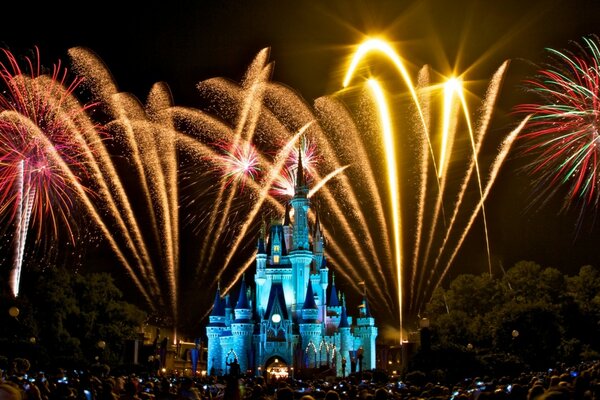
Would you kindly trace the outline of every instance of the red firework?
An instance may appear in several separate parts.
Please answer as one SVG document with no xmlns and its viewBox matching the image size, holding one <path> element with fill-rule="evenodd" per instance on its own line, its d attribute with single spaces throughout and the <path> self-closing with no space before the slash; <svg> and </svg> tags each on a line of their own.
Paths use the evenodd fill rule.
<svg viewBox="0 0 600 400">
<path fill-rule="evenodd" d="M 220 149 L 220 155 L 216 156 L 212 161 L 215 167 L 226 181 L 226 185 L 231 185 L 234 181 L 240 184 L 243 190 L 247 179 L 256 180 L 260 172 L 258 153 L 256 149 L 251 143 L 245 142 L 230 143 L 228 142 L 219 142 L 215 146 Z"/>
<path fill-rule="evenodd" d="M 59 224 L 64 223 L 73 241 L 70 213 L 74 205 L 74 197 L 71 188 L 80 183 L 76 176 L 85 174 L 85 153 L 90 153 L 81 133 L 82 127 L 81 118 L 86 118 L 85 111 L 93 105 L 81 106 L 74 96 L 74 91 L 80 83 L 79 78 L 67 83 L 68 71 L 59 63 L 54 65 L 51 74 L 44 74 L 40 63 L 39 51 L 36 47 L 35 58 L 25 58 L 25 67 L 21 68 L 15 56 L 6 49 L 1 50 L 6 61 L 0 62 L 0 84 L 2 88 L 0 95 L 0 213 L 13 223 L 22 211 L 24 196 L 28 197 L 28 206 L 32 224 L 38 226 L 38 240 L 42 232 L 43 221 L 47 221 L 51 230 L 57 233 Z"/>
<path fill-rule="evenodd" d="M 599 143 L 600 113 L 600 58 L 599 41 L 597 37 L 583 38 L 583 45 L 577 45 L 575 51 L 560 51 L 548 48 L 552 58 L 534 78 L 526 81 L 526 85 L 537 98 L 537 102 L 519 105 L 515 109 L 516 113 L 532 115 L 520 139 L 524 145 L 524 154 L 534 157 L 527 167 L 529 173 L 536 179 L 537 195 L 544 201 L 558 193 L 560 188 L 567 186 L 567 192 L 563 200 L 565 209 L 575 202 L 580 203 L 582 213 L 588 207 L 597 208 L 599 199 L 598 178 L 600 155 Z"/>
</svg>

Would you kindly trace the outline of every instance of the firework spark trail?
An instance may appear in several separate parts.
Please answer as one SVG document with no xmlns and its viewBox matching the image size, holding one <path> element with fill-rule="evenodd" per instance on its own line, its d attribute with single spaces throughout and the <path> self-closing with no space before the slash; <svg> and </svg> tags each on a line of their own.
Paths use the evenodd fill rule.
<svg viewBox="0 0 600 400">
<path fill-rule="evenodd" d="M 387 56 L 397 69 L 410 91 L 413 102 L 417 109 L 423 129 L 428 132 L 428 127 L 414 86 L 409 73 L 405 66 L 403 61 L 389 44 L 379 39 L 370 39 L 361 44 L 354 54 L 351 64 L 347 71 L 346 75 L 343 82 L 343 87 L 347 87 L 354 75 L 355 71 L 362 60 L 369 53 L 373 51 L 377 51 L 381 52 Z M 431 156 L 432 163 L 437 175 L 437 168 L 433 151 L 429 137 L 429 133 L 426 136 Z"/>
<path fill-rule="evenodd" d="M 149 209 L 157 232 L 163 232 L 157 242 L 163 244 L 158 247 L 163 265 L 163 269 L 170 291 L 171 310 L 175 319 L 177 315 L 176 308 L 176 298 L 177 288 L 175 252 L 173 245 L 173 233 L 172 217 L 175 213 L 169 209 L 171 204 L 167 192 L 167 185 L 160 157 L 171 155 L 165 154 L 165 148 L 157 149 L 156 135 L 161 135 L 161 128 L 148 121 L 132 121 L 131 126 L 136 135 L 135 140 L 139 153 L 143 158 L 143 170 L 141 174 L 150 178 L 147 182 L 147 194 L 151 200 L 152 208 Z"/>
<path fill-rule="evenodd" d="M 245 100 L 244 106 L 241 112 L 241 119 L 237 124 L 236 139 L 243 139 L 252 143 L 263 105 L 263 101 L 267 87 L 267 83 L 269 78 L 272 73 L 272 64 L 267 64 L 256 77 L 252 77 L 251 81 L 242 83 L 243 96 Z"/>
<path fill-rule="evenodd" d="M 74 71 L 81 76 L 85 76 L 85 85 L 90 89 L 90 93 L 98 99 L 104 100 L 109 99 L 118 92 L 115 82 L 108 68 L 98 56 L 89 49 L 82 47 L 73 47 L 68 50 L 68 54 L 71 59 L 71 64 Z M 102 105 L 112 107 L 108 110 L 114 118 L 115 112 L 112 102 L 102 103 Z"/>
<path fill-rule="evenodd" d="M 105 185 L 110 189 L 117 189 L 104 194 L 111 200 L 107 205 L 112 217 L 116 220 L 126 239 L 126 245 L 133 249 L 136 258 L 141 258 L 140 267 L 152 277 L 153 269 L 148 247 L 143 237 L 139 223 L 136 218 L 134 211 L 118 173 L 108 154 L 103 154 L 103 159 L 106 163 L 100 162 L 102 174 L 108 178 L 109 183 Z M 107 125 L 108 129 L 121 129 L 125 138 L 125 145 L 129 152 L 129 160 L 133 162 L 136 175 L 140 180 L 142 191 L 147 207 L 151 210 L 153 205 L 143 167 L 142 157 L 139 153 L 138 146 L 133 137 L 133 122 L 128 120 L 113 120 Z M 151 211 L 148 216 L 154 237 L 158 241 L 160 237 L 154 215 Z M 112 199 L 114 194 L 117 198 L 117 205 Z M 130 243 L 131 233 L 135 238 Z M 126 221 L 122 220 L 124 213 Z"/>
<path fill-rule="evenodd" d="M 160 207 L 153 207 L 152 211 L 158 213 L 159 229 L 163 233 L 162 242 L 167 245 L 159 247 L 162 257 L 161 263 L 166 265 L 167 280 L 171 291 L 171 305 L 174 315 L 174 319 L 177 320 L 177 304 L 179 259 L 178 255 L 179 247 L 178 231 L 179 227 L 178 207 L 177 172 L 177 155 L 175 142 L 176 134 L 169 109 L 172 103 L 168 88 L 162 84 L 155 84 L 148 97 L 146 113 L 150 122 L 143 122 L 136 128 L 136 132 L 140 132 L 139 137 L 146 137 L 140 141 L 140 147 L 146 161 L 144 164 L 147 175 L 154 178 L 150 180 L 151 192 L 154 197 L 153 203 Z"/>
<path fill-rule="evenodd" d="M 132 206 L 114 165 L 110 155 L 94 129 L 86 129 L 84 133 L 87 139 L 92 143 L 94 160 L 88 164 L 93 168 L 95 181 L 98 186 L 106 209 L 114 219 L 121 233 L 125 239 L 125 243 L 137 261 L 137 266 L 141 268 L 144 275 L 149 278 L 154 288 L 158 288 L 154 271 L 152 270 L 150 257 L 137 221 L 134 215 Z M 118 95 L 117 89 L 108 69 L 97 56 L 88 49 L 81 47 L 75 47 L 68 50 L 75 71 L 86 78 L 85 82 L 91 90 L 104 105 L 109 107 L 113 120 L 109 125 L 121 126 L 122 121 L 116 121 L 119 112 L 118 101 L 113 101 Z M 123 128 L 130 129 L 125 122 Z"/>
<path fill-rule="evenodd" d="M 430 119 L 431 90 L 422 90 L 429 85 L 430 77 L 429 67 L 425 66 L 419 71 L 418 78 L 417 89 L 419 104 L 421 104 L 423 116 L 427 124 L 424 128 L 420 123 L 414 123 L 416 129 L 420 134 L 417 138 L 421 138 L 419 145 L 420 153 L 418 153 L 420 164 L 420 186 L 417 192 L 417 213 L 416 220 L 415 243 L 413 251 L 412 271 L 409 296 L 411 300 L 410 307 L 412 307 L 415 296 L 415 284 L 418 267 L 417 268 L 424 222 L 425 204 L 427 196 L 427 180 L 429 168 L 428 147 L 425 145 L 429 131 Z"/>
<path fill-rule="evenodd" d="M 372 265 L 373 258 L 369 259 L 364 253 L 363 249 L 365 241 L 358 237 L 354 228 L 348 216 L 348 208 L 341 207 L 339 200 L 334 197 L 326 187 L 320 191 L 320 195 L 329 206 L 329 210 L 336 218 L 336 222 L 342 228 L 340 232 L 347 237 L 356 253 L 359 263 L 359 267 L 355 267 L 353 262 L 344 256 L 344 262 L 334 256 L 329 256 L 330 260 L 334 260 L 353 272 L 355 283 L 365 279 L 361 276 L 361 272 L 366 273 L 372 284 L 376 293 L 385 293 L 389 296 L 389 291 L 381 289 L 380 282 L 374 274 L 371 268 L 361 271 L 360 266 L 368 265 Z M 356 217 L 362 222 L 356 225 L 359 229 L 367 225 L 363 214 L 357 214 Z M 344 187 L 352 188 L 346 176 L 341 176 L 340 178 Z M 354 198 L 350 196 L 350 201 L 354 207 L 358 207 L 358 203 Z M 388 298 L 384 300 L 391 306 L 390 300 L 392 299 Z M 345 167 L 342 167 L 333 172 L 336 172 Z M 329 249 L 332 243 L 328 243 Z M 386 282 L 384 278 L 380 281 Z M 370 244 L 369 248 L 374 245 Z M 321 180 L 320 183 L 325 183 Z"/>
<path fill-rule="evenodd" d="M 113 119 L 107 126 L 115 128 L 122 132 L 122 138 L 129 160 L 133 162 L 134 170 L 139 178 L 143 196 L 149 211 L 148 215 L 156 243 L 162 243 L 158 250 L 166 269 L 171 296 L 170 302 L 171 310 L 176 316 L 175 300 L 177 289 L 175 276 L 178 268 L 178 263 L 174 250 L 177 246 L 177 208 L 174 204 L 178 193 L 170 190 L 177 181 L 171 178 L 176 171 L 175 147 L 168 138 L 171 126 L 166 124 L 170 120 L 158 115 L 170 106 L 170 100 L 166 87 L 159 84 L 154 86 L 149 96 L 148 112 L 146 112 L 138 100 L 129 94 L 117 92 L 108 72 L 102 62 L 88 50 L 81 48 L 74 48 L 69 53 L 80 73 L 88 78 L 95 95 L 99 97 L 103 105 L 107 106 Z M 152 262 L 137 220 L 118 174 L 106 149 L 101 147 L 99 165 L 101 173 L 97 175 L 100 184 L 104 189 L 105 198 L 109 200 L 107 209 L 122 231 L 126 243 L 138 260 L 137 264 L 159 297 L 160 290 L 156 278 L 156 269 Z M 164 151 L 169 150 L 174 153 L 158 158 L 158 146 Z M 156 137 L 149 136 L 152 131 L 157 133 Z M 160 221 L 160 228 L 158 222 L 156 212 Z M 161 208 L 156 210 L 155 205 Z"/>
<path fill-rule="evenodd" d="M 459 94 L 467 123 L 472 152 L 472 159 L 475 170 L 478 186 L 481 202 L 481 211 L 484 228 L 484 232 L 485 238 L 487 255 L 489 272 L 490 276 L 492 275 L 491 255 L 490 248 L 486 213 L 485 210 L 485 202 L 483 196 L 483 190 L 478 158 L 478 148 L 479 150 L 481 145 L 480 141 L 476 146 L 472 125 L 469 116 L 469 112 L 462 88 L 460 89 Z M 483 136 L 478 138 L 481 142 Z"/>
<path fill-rule="evenodd" d="M 263 49 L 255 58 L 248 69 L 241 90 L 238 85 L 233 85 L 229 82 L 221 80 L 213 80 L 202 82 L 197 87 L 202 92 L 209 88 L 226 93 L 230 96 L 235 97 L 241 102 L 242 106 L 238 114 L 232 146 L 236 147 L 239 142 L 247 137 L 249 143 L 255 133 L 262 105 L 265 90 L 264 83 L 271 74 L 271 65 L 266 65 L 268 54 L 268 49 Z M 210 216 L 209 227 L 208 237 L 221 237 L 223 231 L 230 214 L 230 210 L 236 193 L 237 182 L 228 190 L 228 181 L 222 181 L 213 210 Z M 211 263 L 216 251 L 216 246 L 210 246 L 211 241 L 205 240 L 201 250 L 200 264 Z M 229 193 L 225 199 L 227 192 Z"/>
<path fill-rule="evenodd" d="M 435 158 L 429 137 L 427 123 L 419 102 L 418 96 L 409 74 L 401 59 L 391 47 L 386 42 L 376 39 L 372 39 L 361 44 L 355 53 L 345 77 L 343 85 L 345 88 L 349 84 L 360 61 L 371 51 L 376 50 L 385 54 L 393 63 L 407 85 L 416 108 L 418 112 L 423 129 L 427 134 L 425 135 L 431 155 L 431 161 L 436 173 L 436 179 L 439 175 L 437 169 Z M 402 267 L 399 263 L 401 260 L 401 251 L 398 247 L 395 249 L 398 275 L 399 308 L 400 328 L 400 343 L 402 343 L 402 312 L 402 288 L 400 284 L 402 281 Z M 380 113 L 383 113 L 382 106 L 388 107 L 383 98 L 383 102 L 380 107 Z M 399 212 L 400 204 L 393 204 L 393 208 Z M 399 237 L 397 236 L 394 242 L 400 245 Z M 399 234 L 401 233 L 396 226 L 393 230 Z M 440 182 L 437 178 L 438 188 L 440 187 Z M 396 172 L 388 171 L 388 175 Z M 439 191 L 441 197 L 441 188 Z M 399 216 L 397 220 L 399 223 Z"/>
<path fill-rule="evenodd" d="M 344 145 L 333 147 L 327 139 L 331 136 L 327 133 L 316 136 L 320 141 L 319 147 L 329 160 L 339 160 L 341 151 L 349 151 L 349 158 L 355 160 L 370 160 L 362 144 L 351 142 L 346 138 L 359 138 L 360 134 L 354 124 L 348 126 L 347 121 L 353 121 L 346 109 L 337 102 L 329 98 L 323 97 L 314 102 L 318 118 L 332 125 L 331 132 L 344 132 L 344 138 L 336 138 Z M 385 286 L 385 290 L 373 292 L 387 294 L 387 302 L 392 301 L 388 283 L 384 276 L 381 260 L 375 250 L 376 246 L 373 240 L 376 235 L 371 231 L 363 213 L 359 213 L 355 216 L 358 220 L 356 227 L 363 231 L 359 233 L 356 229 L 350 228 L 350 224 L 347 220 L 347 213 L 337 210 L 338 220 L 343 220 L 347 228 L 342 231 L 350 237 L 353 243 L 360 241 L 366 241 L 370 254 L 370 258 L 375 264 Z M 368 194 L 372 196 L 375 204 L 381 204 L 381 198 L 377 189 L 375 175 L 369 161 L 363 168 L 356 169 L 364 177 L 359 181 L 366 184 L 369 189 Z M 340 179 L 344 188 L 344 195 L 350 203 L 350 210 L 359 210 L 360 206 L 353 186 L 347 176 L 343 175 Z M 375 212 L 377 224 L 381 237 L 387 237 L 387 222 L 380 207 L 375 207 Z M 391 253 L 388 241 L 384 241 L 384 257 L 389 260 Z M 327 204 L 332 208 L 339 207 L 339 199 L 332 198 Z M 362 260 L 365 257 L 362 252 L 363 246 L 355 246 Z M 322 192 L 324 196 L 329 195 L 330 189 L 326 187 Z M 339 167 L 339 161 L 337 161 L 333 167 Z M 348 268 L 352 268 L 352 263 L 347 263 Z M 379 281 L 375 279 L 374 286 Z"/>
<path fill-rule="evenodd" d="M 444 106 L 442 130 L 443 142 L 441 154 L 451 153 L 454 144 L 457 127 L 457 120 L 458 108 L 456 103 L 451 101 L 456 88 L 452 83 L 456 83 L 453 80 L 444 84 Z M 432 227 L 429 230 L 428 240 L 426 244 L 422 266 L 428 265 L 429 258 L 433 244 L 434 237 L 438 232 L 437 226 L 440 220 L 440 214 L 443 213 L 443 207 L 444 193 L 446 192 L 447 176 L 447 172 L 450 160 L 442 156 L 443 163 L 440 163 L 438 171 L 438 179 L 440 189 L 436 198 L 435 205 L 433 209 L 433 216 L 431 220 Z M 423 274 L 424 276 L 424 268 L 421 268 L 421 273 L 417 290 L 419 293 Z M 467 120 L 469 119 L 467 113 Z"/>
<path fill-rule="evenodd" d="M 116 206 L 109 191 L 99 165 L 110 166 L 111 162 L 96 127 L 87 116 L 77 111 L 81 109 L 79 103 L 73 96 L 69 96 L 69 91 L 59 86 L 54 88 L 47 100 L 49 104 L 53 104 L 55 109 L 61 109 L 61 121 L 67 131 L 72 133 L 72 139 L 82 150 L 82 158 L 86 165 L 87 172 L 94 177 L 93 182 L 100 188 L 95 195 L 104 199 L 110 208 Z M 126 227 L 120 213 L 115 212 L 116 218 L 123 234 L 126 238 L 127 243 L 132 243 L 129 231 Z M 54 81 L 47 77 L 41 76 L 35 78 L 35 82 L 39 83 L 38 87 L 54 87 Z M 136 265 L 143 266 L 137 246 L 133 245 L 129 247 L 138 261 Z M 157 287 L 156 281 L 152 270 L 141 270 L 147 274 L 149 281 Z M 113 172 L 108 174 L 118 182 L 117 174 Z M 122 191 L 121 198 L 128 199 Z M 146 253 L 146 263 L 150 262 Z M 95 157 L 101 160 L 100 165 Z"/>
<path fill-rule="evenodd" d="M 13 269 L 10 275 L 10 282 L 13 295 L 16 299 L 19 293 L 21 272 L 24 256 L 24 252 L 31 212 L 36 191 L 29 183 L 29 178 L 25 178 L 25 159 L 19 163 L 19 173 L 18 182 L 19 188 L 17 202 L 18 200 L 17 219 L 17 239 L 15 247 L 16 252 Z"/>
<path fill-rule="evenodd" d="M 224 142 L 234 136 L 234 132 L 230 126 L 210 115 L 196 109 L 177 107 L 172 107 L 170 111 L 174 119 L 185 121 L 189 130 L 201 132 L 210 135 L 210 141 Z M 211 226 L 213 228 L 217 216 L 215 212 L 211 212 L 209 216 L 209 221 L 205 224 L 208 230 L 204 232 L 205 238 L 199 253 L 198 265 L 204 265 L 207 256 L 206 252 L 210 246 L 215 244 L 210 239 Z M 195 150 L 195 152 L 200 154 L 199 159 L 216 159 L 221 155 L 207 146 Z M 198 139 L 191 139 L 184 136 L 180 136 L 179 141 L 183 142 L 185 147 L 191 148 L 192 144 L 192 140 L 198 143 Z M 217 200 L 214 204 L 220 204 L 222 195 L 221 191 L 219 191 Z M 199 270 L 195 269 L 195 274 L 198 274 Z"/>
<path fill-rule="evenodd" d="M 390 200 L 392 207 L 392 211 L 394 234 L 393 233 L 394 241 L 397 281 L 397 285 L 399 316 L 399 326 L 400 332 L 399 343 L 403 344 L 403 279 L 402 260 L 403 254 L 401 245 L 402 241 L 401 233 L 402 231 L 402 224 L 399 205 L 400 205 L 400 196 L 399 179 L 397 173 L 397 161 L 395 153 L 396 146 L 394 142 L 394 135 L 386 99 L 382 89 L 378 82 L 374 79 L 369 79 L 368 83 L 373 93 L 377 103 L 382 123 L 382 130 L 386 152 L 386 163 L 389 176 L 388 177 Z"/>
<path fill-rule="evenodd" d="M 158 83 L 153 86 L 148 97 L 146 110 L 149 117 L 153 122 L 159 124 L 156 146 L 159 156 L 157 155 L 161 163 L 164 176 L 164 187 L 168 200 L 165 208 L 169 213 L 169 222 L 171 241 L 171 246 L 169 247 L 172 251 L 171 257 L 174 277 L 178 276 L 179 270 L 179 259 L 178 254 L 179 250 L 179 194 L 176 138 L 177 131 L 174 126 L 174 121 L 172 115 L 169 111 L 173 104 L 173 102 L 170 91 L 167 85 L 162 83 Z M 174 296 L 178 290 L 176 286 Z"/>
<path fill-rule="evenodd" d="M 347 166 L 342 166 L 331 172 L 323 178 L 319 180 L 319 181 L 313 188 L 312 187 L 308 193 L 307 197 L 311 197 L 332 179 L 336 177 L 340 174 L 347 168 L 351 165 L 345 165 Z"/>
<path fill-rule="evenodd" d="M 150 186 L 153 176 L 148 176 L 145 172 L 145 161 L 151 161 L 145 159 L 141 141 L 145 139 L 145 130 L 146 126 L 141 126 L 140 130 L 136 132 L 135 124 L 146 120 L 146 116 L 142 106 L 134 96 L 128 93 L 121 92 L 110 97 L 117 112 L 114 120 L 108 126 L 115 124 L 121 127 L 124 134 L 122 138 L 128 152 L 128 156 L 134 167 L 136 175 L 140 180 L 143 197 L 146 203 L 147 209 L 152 211 L 148 214 L 153 230 L 154 238 L 156 243 L 160 243 L 161 237 L 160 228 L 154 212 L 152 193 Z M 140 239 L 140 245 L 145 246 L 145 242 Z M 147 253 L 148 249 L 143 252 Z"/>
<path fill-rule="evenodd" d="M 473 148 L 473 154 L 465 175 L 454 206 L 452 215 L 433 266 L 429 271 L 430 275 L 428 281 L 432 280 L 437 270 L 442 255 L 443 255 L 451 233 L 455 225 L 458 214 L 462 207 L 462 202 L 473 172 L 478 170 L 476 165 L 478 156 L 493 113 L 494 107 L 500 91 L 500 87 L 508 65 L 506 60 L 494 74 L 489 85 L 481 108 L 482 112 L 477 129 L 477 138 L 472 144 L 477 143 Z M 488 253 L 488 261 L 491 267 L 489 248 L 489 244 L 486 225 L 485 229 L 486 235 L 486 242 Z M 423 268 L 417 292 L 422 294 L 421 290 L 424 272 Z M 480 189 L 480 198 L 483 198 L 483 193 Z M 465 101 L 461 100 L 463 103 L 463 110 L 467 110 L 464 107 Z M 418 298 L 414 301 L 418 305 Z M 418 293 L 417 298 L 421 296 Z"/>
<path fill-rule="evenodd" d="M 152 289 L 158 290 L 155 274 L 151 268 L 151 262 L 138 225 L 133 213 L 133 209 L 126 194 L 121 181 L 108 154 L 106 149 L 101 141 L 96 139 L 96 131 L 87 129 L 85 133 L 86 138 L 92 137 L 92 150 L 89 154 L 89 166 L 91 170 L 92 179 L 97 186 L 97 196 L 102 199 L 103 208 L 108 211 L 116 223 L 116 227 L 125 240 L 125 244 L 137 261 L 136 266 L 141 269 L 142 274 L 150 280 Z"/>
<path fill-rule="evenodd" d="M 211 136 L 206 141 L 219 142 L 229 140 L 233 135 L 233 131 L 230 125 L 201 110 L 187 107 L 174 106 L 169 109 L 169 112 L 174 120 L 180 121 L 186 125 L 186 130 L 204 133 Z"/>
<path fill-rule="evenodd" d="M 243 96 L 244 100 L 244 106 L 241 111 L 240 117 L 233 142 L 234 148 L 242 140 L 248 140 L 250 143 L 256 130 L 264 96 L 265 88 L 264 83 L 271 73 L 271 68 L 268 66 L 261 68 L 259 73 L 249 73 L 247 81 L 243 84 L 243 91 L 248 93 Z M 222 233 L 225 228 L 237 190 L 238 181 L 230 189 L 222 211 L 218 211 L 222 204 L 222 198 L 225 194 L 228 183 L 224 180 L 221 184 L 219 195 L 213 215 L 221 217 L 214 234 L 217 237 L 221 237 Z M 267 51 L 262 51 L 253 64 L 256 68 L 266 61 Z M 216 250 L 216 246 L 211 246 L 208 257 L 208 265 L 212 262 Z M 248 89 L 244 89 L 244 85 L 248 85 Z"/>
<path fill-rule="evenodd" d="M 500 146 L 500 150 L 493 163 L 491 166 L 488 180 L 482 197 L 474 210 L 471 214 L 470 218 L 454 249 L 454 250 L 450 256 L 445 268 L 432 289 L 432 292 L 439 286 L 447 273 L 454 259 L 461 247 L 470 229 L 490 191 L 492 186 L 496 179 L 500 169 L 518 135 L 527 123 L 530 117 L 526 117 L 514 130 L 509 133 Z"/>
</svg>

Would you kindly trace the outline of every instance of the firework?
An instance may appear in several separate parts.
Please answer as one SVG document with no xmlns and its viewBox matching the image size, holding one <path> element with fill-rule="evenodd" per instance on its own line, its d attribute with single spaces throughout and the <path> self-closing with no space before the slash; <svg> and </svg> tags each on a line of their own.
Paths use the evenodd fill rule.
<svg viewBox="0 0 600 400">
<path fill-rule="evenodd" d="M 75 99 L 73 93 L 80 83 L 79 78 L 67 83 L 68 72 L 59 63 L 54 65 L 51 75 L 43 75 L 37 47 L 35 58 L 25 58 L 26 68 L 21 68 L 15 56 L 7 50 L 1 50 L 5 60 L 0 63 L 0 83 L 3 89 L 0 98 L 0 212 L 9 224 L 16 226 L 15 245 L 15 263 L 11 277 L 13 294 L 18 295 L 19 279 L 27 235 L 30 228 L 37 226 L 37 240 L 41 239 L 45 227 L 56 236 L 61 226 L 65 228 L 74 244 L 71 213 L 75 205 L 73 195 L 80 184 L 79 177 L 86 177 L 84 154 L 87 150 L 85 145 L 80 139 L 80 119 L 85 118 L 85 111 L 93 105 L 81 106 Z"/>
<path fill-rule="evenodd" d="M 253 144 L 245 142 L 241 143 L 235 143 L 221 142 L 214 145 L 222 151 L 212 160 L 215 167 L 222 175 L 226 181 L 226 186 L 235 181 L 240 184 L 243 190 L 246 180 L 251 179 L 255 181 L 260 172 L 258 152 Z"/>
<path fill-rule="evenodd" d="M 550 198 L 564 193 L 563 211 L 575 203 L 581 205 L 580 216 L 589 208 L 597 209 L 598 203 L 598 159 L 600 155 L 598 147 L 600 107 L 600 53 L 598 36 L 583 37 L 582 43 L 576 43 L 573 50 L 560 51 L 552 48 L 547 49 L 550 57 L 534 77 L 525 81 L 525 86 L 535 97 L 534 102 L 518 105 L 515 109 L 516 114 L 532 115 L 519 139 L 521 143 L 521 154 L 532 159 L 524 167 L 535 180 L 535 202 L 545 203 Z"/>
</svg>

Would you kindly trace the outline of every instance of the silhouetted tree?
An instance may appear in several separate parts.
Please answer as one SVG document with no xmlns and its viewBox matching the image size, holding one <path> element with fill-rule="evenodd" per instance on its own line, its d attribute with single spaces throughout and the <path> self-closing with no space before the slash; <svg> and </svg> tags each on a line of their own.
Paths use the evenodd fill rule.
<svg viewBox="0 0 600 400">
<path fill-rule="evenodd" d="M 127 340 L 135 337 L 146 316 L 140 309 L 122 300 L 123 294 L 116 286 L 111 276 L 105 273 L 80 274 L 61 267 L 51 268 L 29 268 L 23 272 L 21 291 L 18 300 L 14 300 L 21 310 L 18 319 L 12 320 L 7 316 L 0 316 L 0 330 L 7 330 L 6 340 L 0 342 L 0 353 L 12 357 L 22 355 L 43 364 L 51 361 L 53 365 L 74 366 L 96 362 L 95 356 L 101 356 L 104 361 L 114 365 L 119 363 Z M 14 349 L 16 342 L 28 343 L 28 348 Z M 101 340 L 107 345 L 103 350 L 97 346 Z M 22 354 L 26 349 L 29 354 Z"/>
</svg>

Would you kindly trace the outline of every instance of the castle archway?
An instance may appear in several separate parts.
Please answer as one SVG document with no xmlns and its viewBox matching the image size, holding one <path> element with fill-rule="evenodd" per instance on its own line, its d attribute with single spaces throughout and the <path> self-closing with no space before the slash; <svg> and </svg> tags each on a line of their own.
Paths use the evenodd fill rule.
<svg viewBox="0 0 600 400">
<path fill-rule="evenodd" d="M 265 368 L 266 378 L 269 382 L 273 380 L 286 379 L 291 375 L 291 368 L 283 358 L 279 356 L 273 356 L 266 360 L 265 364 Z"/>
</svg>

